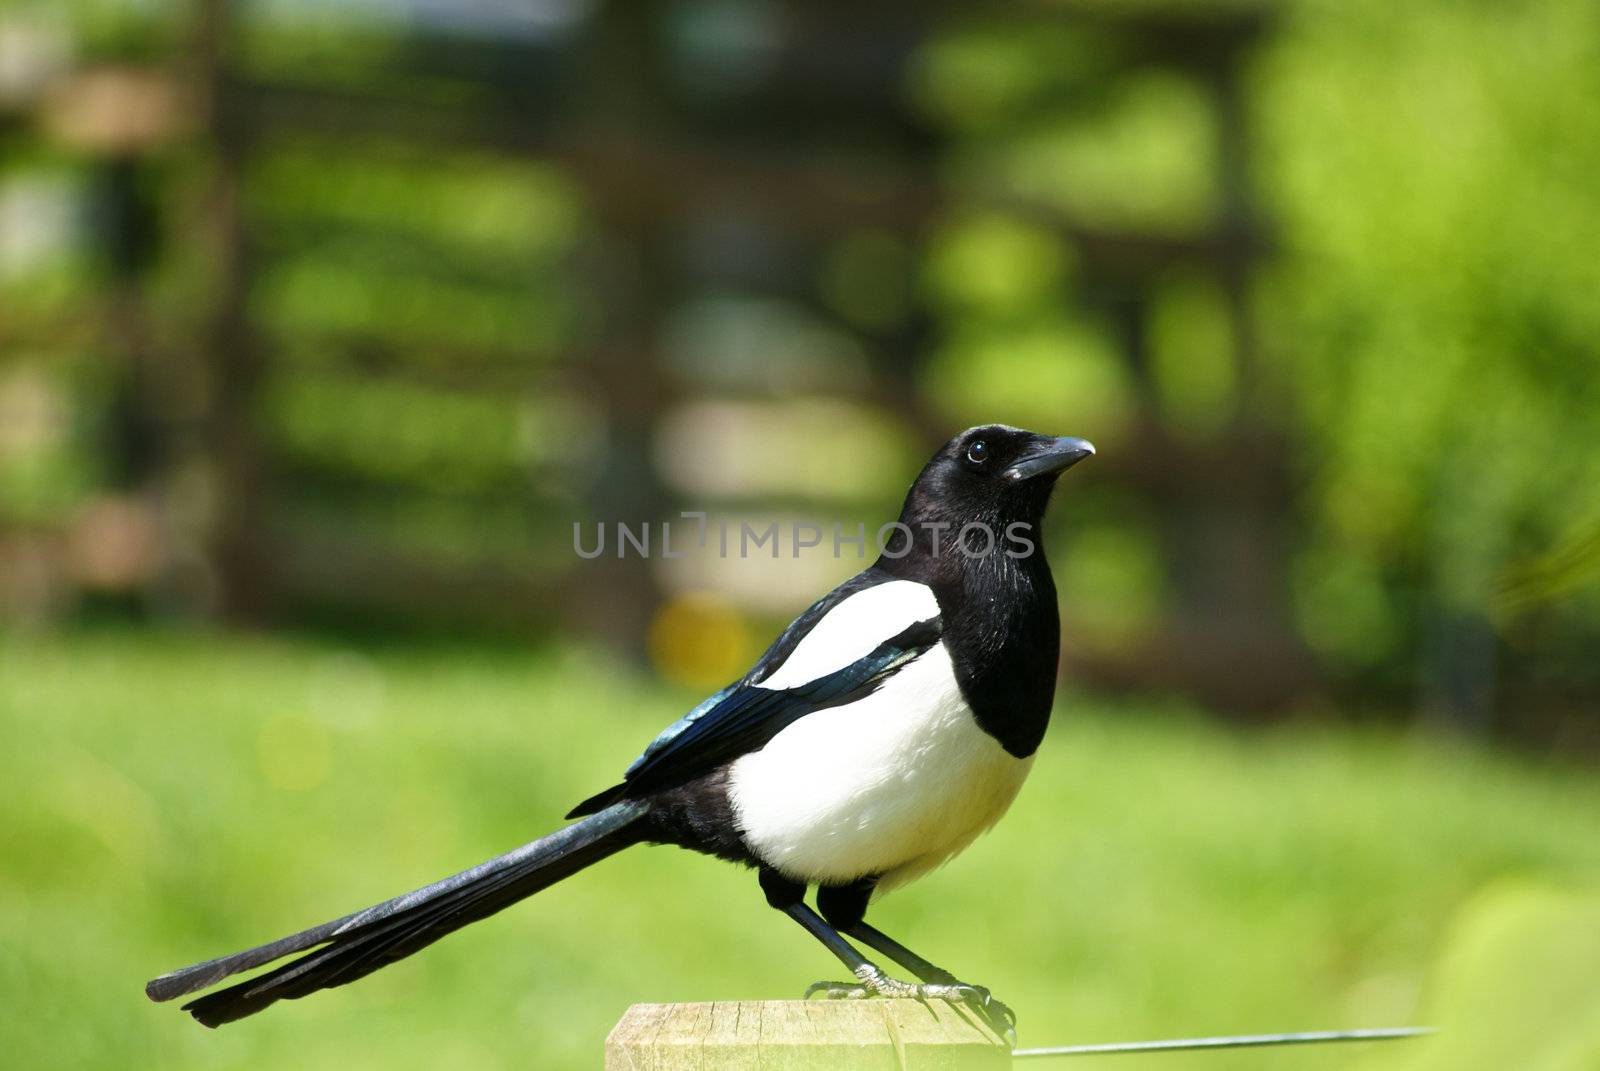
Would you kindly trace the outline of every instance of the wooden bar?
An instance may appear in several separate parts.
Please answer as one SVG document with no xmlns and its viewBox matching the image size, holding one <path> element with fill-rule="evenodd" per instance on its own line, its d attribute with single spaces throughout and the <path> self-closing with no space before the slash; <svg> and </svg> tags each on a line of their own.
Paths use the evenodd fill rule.
<svg viewBox="0 0 1600 1071">
<path fill-rule="evenodd" d="M 936 1001 L 925 1004 L 912 1000 L 844 1000 L 836 1001 L 757 1001 L 633 1005 L 606 1038 L 605 1071 L 730 1071 L 759 1068 L 765 1071 L 972 1071 L 1010 1067 L 1010 1048 L 968 1009 Z"/>
</svg>

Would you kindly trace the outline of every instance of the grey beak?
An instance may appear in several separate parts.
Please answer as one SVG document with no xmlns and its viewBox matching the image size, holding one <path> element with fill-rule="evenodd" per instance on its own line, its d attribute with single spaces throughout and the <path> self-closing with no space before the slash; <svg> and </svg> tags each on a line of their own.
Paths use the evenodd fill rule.
<svg viewBox="0 0 1600 1071">
<path fill-rule="evenodd" d="M 1029 479 L 1040 475 L 1060 473 L 1083 459 L 1096 453 L 1094 446 L 1085 439 L 1073 437 L 1062 437 L 1045 441 L 1002 473 L 1006 479 L 1017 481 Z"/>
</svg>

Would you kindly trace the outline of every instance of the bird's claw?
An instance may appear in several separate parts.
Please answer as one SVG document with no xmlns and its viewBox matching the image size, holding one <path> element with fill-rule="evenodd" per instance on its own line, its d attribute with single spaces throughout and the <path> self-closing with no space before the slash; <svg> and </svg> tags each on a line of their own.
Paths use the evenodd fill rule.
<svg viewBox="0 0 1600 1071">
<path fill-rule="evenodd" d="M 887 975 L 877 968 L 868 965 L 860 968 L 855 972 L 858 980 L 853 983 L 819 981 L 808 987 L 804 999 L 820 994 L 826 999 L 864 999 L 872 997 L 903 997 L 920 998 L 920 991 L 924 987 L 905 982 Z"/>
<path fill-rule="evenodd" d="M 826 981 L 817 981 L 808 986 L 802 998 L 808 1000 L 819 995 L 824 999 L 830 1000 L 847 999 L 864 999 L 875 995 L 862 984 Z"/>
<path fill-rule="evenodd" d="M 1017 1033 L 1016 1029 L 1017 1017 L 1013 1009 L 981 987 L 971 987 L 978 989 L 980 994 L 975 1002 L 968 1002 L 968 1006 L 973 1008 L 985 1021 L 995 1033 L 1002 1037 L 1013 1049 L 1017 1043 Z"/>
<path fill-rule="evenodd" d="M 896 979 L 882 973 L 862 971 L 854 983 L 823 981 L 815 982 L 806 989 L 804 999 L 820 996 L 824 999 L 867 999 L 875 997 L 902 997 L 925 1001 L 932 999 L 969 1007 L 997 1034 L 1014 1047 L 1016 1043 L 1016 1014 L 1009 1006 L 995 998 L 987 988 L 962 982 L 913 984 Z"/>
<path fill-rule="evenodd" d="M 972 1009 L 997 1034 L 1005 1038 L 1014 1047 L 1016 1043 L 1016 1014 L 1008 1005 L 994 997 L 986 987 L 960 982 L 946 984 L 930 984 L 921 987 L 924 996 L 963 1005 Z"/>
</svg>

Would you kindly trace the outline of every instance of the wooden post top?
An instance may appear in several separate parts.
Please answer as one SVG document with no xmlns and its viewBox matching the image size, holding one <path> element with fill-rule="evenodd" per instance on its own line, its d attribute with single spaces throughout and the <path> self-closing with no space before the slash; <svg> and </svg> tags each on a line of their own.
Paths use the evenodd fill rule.
<svg viewBox="0 0 1600 1071">
<path fill-rule="evenodd" d="M 791 1071 L 962 1071 L 1010 1067 L 1010 1048 L 968 1009 L 940 1001 L 874 1000 L 755 1001 L 633 1005 L 606 1038 L 605 1071 L 742 1071 L 752 1069 Z"/>
</svg>

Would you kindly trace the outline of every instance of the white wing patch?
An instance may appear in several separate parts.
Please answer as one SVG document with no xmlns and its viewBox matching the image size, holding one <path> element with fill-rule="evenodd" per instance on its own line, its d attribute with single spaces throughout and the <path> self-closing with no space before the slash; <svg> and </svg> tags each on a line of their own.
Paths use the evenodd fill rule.
<svg viewBox="0 0 1600 1071">
<path fill-rule="evenodd" d="M 879 584 L 849 596 L 826 613 L 779 666 L 757 686 L 774 690 L 793 688 L 850 665 L 908 627 L 939 615 L 939 608 L 931 588 L 912 581 L 897 580 Z"/>
</svg>

